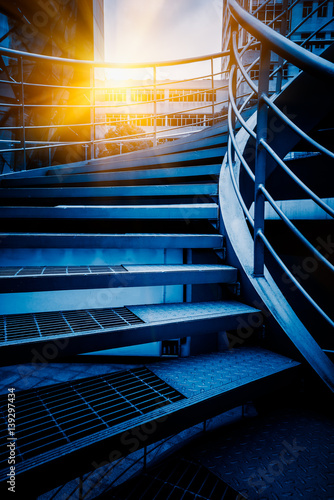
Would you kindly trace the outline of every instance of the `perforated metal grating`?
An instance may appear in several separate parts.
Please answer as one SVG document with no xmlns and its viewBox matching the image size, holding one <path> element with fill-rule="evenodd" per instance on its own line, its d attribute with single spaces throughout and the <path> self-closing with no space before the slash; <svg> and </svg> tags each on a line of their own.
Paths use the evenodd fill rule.
<svg viewBox="0 0 334 500">
<path fill-rule="evenodd" d="M 86 332 L 107 330 L 141 323 L 145 322 L 125 307 L 118 307 L 116 308 L 109 308 L 86 310 L 58 311 L 54 312 L 19 314 L 0 316 L 0 343 L 14 342 L 18 340 L 26 340 L 36 338 L 41 338 L 53 335 L 71 335 Z"/>
<path fill-rule="evenodd" d="M 170 386 L 144 366 L 136 369 L 87 378 L 72 382 L 53 385 L 17 393 L 15 401 L 16 409 L 16 427 L 15 432 L 16 438 L 17 460 L 22 461 L 107 429 L 126 421 L 185 398 L 182 394 Z M 8 400 L 7 395 L 0 398 L 0 469 L 6 467 L 8 458 L 7 422 L 5 418 Z"/>
<path fill-rule="evenodd" d="M 110 266 L 103 265 L 99 266 L 32 266 L 0 267 L 0 277 L 30 276 L 53 275 L 61 275 L 84 274 L 96 274 L 128 272 L 122 265 Z"/>
</svg>

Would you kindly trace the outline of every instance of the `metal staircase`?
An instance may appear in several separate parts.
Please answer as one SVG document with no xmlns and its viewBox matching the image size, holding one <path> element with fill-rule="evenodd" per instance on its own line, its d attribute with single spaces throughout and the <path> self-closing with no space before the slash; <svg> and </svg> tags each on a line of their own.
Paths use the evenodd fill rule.
<svg viewBox="0 0 334 500">
<path fill-rule="evenodd" d="M 1 301 L 0 332 L 1 365 L 28 363 L 31 367 L 79 354 L 164 341 L 176 341 L 165 358 L 118 371 L 113 364 L 106 374 L 23 391 L 16 394 L 17 476 L 22 484 L 34 484 L 34 495 L 39 494 L 97 467 L 97 463 L 110 463 L 134 451 L 131 440 L 136 439 L 136 450 L 213 416 L 289 385 L 302 374 L 302 365 L 309 365 L 330 390 L 334 385 L 334 370 L 325 348 L 314 332 L 303 325 L 299 302 L 294 303 L 278 279 L 282 274 L 275 266 L 284 260 L 284 249 L 274 250 L 264 235 L 264 226 L 273 233 L 264 197 L 279 216 L 275 200 L 286 201 L 298 199 L 293 191 L 282 200 L 282 185 L 277 185 L 277 164 L 286 160 L 297 172 L 300 156 L 286 154 L 301 151 L 301 143 L 288 131 L 284 113 L 277 115 L 286 128 L 267 145 L 261 134 L 261 123 L 268 131 L 278 126 L 267 115 L 285 106 L 305 83 L 305 73 L 301 74 L 272 98 L 269 92 L 268 53 L 263 49 L 258 90 L 253 88 L 247 100 L 259 94 L 258 113 L 237 95 L 237 71 L 254 88 L 240 62 L 238 49 L 232 45 L 237 32 L 236 23 L 270 44 L 282 58 L 290 55 L 282 40 L 267 32 L 233 1 L 229 0 L 232 22 L 231 49 L 230 106 L 228 119 L 190 136 L 146 150 L 67 165 L 45 167 L 3 175 L 0 181 L 2 231 L 0 235 L 2 254 L 0 270 Z M 328 156 L 328 110 L 316 108 L 303 134 L 317 133 L 326 138 L 320 152 Z M 7 396 L 0 396 L 2 440 L 0 445 L 1 487 L 6 489 L 7 459 L 6 410 Z M 334 71 L 332 65 L 308 59 L 303 49 L 295 49 L 302 60 L 301 67 L 314 66 L 332 82 Z M 303 104 L 296 98 L 293 113 L 297 115 L 296 128 L 305 120 Z M 265 165 L 262 153 L 268 145 L 276 152 Z M 278 189 L 271 198 L 264 189 L 266 180 Z M 328 204 L 312 193 L 311 198 L 328 212 Z M 244 156 L 251 151 L 253 156 L 247 164 Z M 287 264 L 283 263 L 283 268 L 291 280 Z M 312 152 L 317 144 L 311 138 Z M 59 474 L 51 474 L 56 466 Z"/>
</svg>

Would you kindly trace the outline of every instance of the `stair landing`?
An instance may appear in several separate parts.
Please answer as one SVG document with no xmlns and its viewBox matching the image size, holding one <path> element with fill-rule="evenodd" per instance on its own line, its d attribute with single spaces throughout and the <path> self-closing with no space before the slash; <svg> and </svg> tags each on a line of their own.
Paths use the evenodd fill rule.
<svg viewBox="0 0 334 500">
<path fill-rule="evenodd" d="M 30 389 L 20 392 L 23 383 L 29 383 L 29 374 L 15 382 L 17 464 L 16 468 L 17 484 L 31 484 L 36 488 L 36 494 L 49 489 L 91 469 L 92 464 L 115 460 L 143 446 L 181 430 L 289 383 L 299 375 L 299 363 L 277 354 L 258 348 L 247 348 L 186 358 L 162 360 L 134 368 L 120 371 L 114 366 L 110 366 L 109 373 L 88 378 L 81 378 L 60 384 Z M 6 433 L 2 432 L 2 454 L 1 487 L 6 487 L 7 460 Z M 0 401 L 0 406 L 6 409 L 8 380 L 4 379 L 5 386 Z M 38 369 L 31 372 L 32 385 L 36 385 Z M 113 398 L 117 398 L 120 410 L 115 415 L 115 403 L 110 404 Z M 44 409 L 38 413 L 39 421 L 35 421 L 37 405 Z M 51 378 L 53 368 L 51 364 L 47 369 Z M 7 373 L 8 368 L 1 368 L 0 373 Z M 140 432 L 144 438 L 134 438 Z M 52 474 L 56 467 L 59 474 Z M 71 378 L 79 377 L 72 372 Z M 67 372 L 63 369 L 62 373 L 65 377 Z M 4 419 L 1 425 L 6 428 Z"/>
</svg>

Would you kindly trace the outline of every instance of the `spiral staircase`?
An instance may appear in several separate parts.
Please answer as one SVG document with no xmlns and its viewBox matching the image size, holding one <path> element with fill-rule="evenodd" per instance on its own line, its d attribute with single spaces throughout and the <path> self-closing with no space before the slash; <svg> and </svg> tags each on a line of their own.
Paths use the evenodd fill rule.
<svg viewBox="0 0 334 500">
<path fill-rule="evenodd" d="M 50 363 L 73 360 L 80 354 L 159 342 L 160 358 L 121 361 L 124 370 L 112 364 L 108 373 L 72 380 L 57 384 L 31 387 L 16 393 L 17 482 L 34 485 L 35 496 L 101 466 L 249 401 L 257 401 L 299 383 L 301 379 L 317 386 L 329 398 L 334 386 L 333 345 L 330 334 L 330 285 L 328 269 L 332 268 L 332 196 L 330 182 L 334 154 L 329 151 L 332 141 L 333 94 L 333 45 L 318 59 L 273 33 L 231 1 L 231 57 L 230 102 L 229 117 L 198 133 L 142 151 L 67 165 L 45 167 L 3 175 L 0 180 L 2 264 L 0 270 L 2 301 L 0 323 L 0 352 L 2 366 L 13 365 L 22 378 L 29 365 L 33 372 Z M 259 76 L 259 108 L 244 103 L 237 95 L 236 67 L 243 81 L 254 86 L 243 67 L 239 50 L 232 46 L 235 23 L 304 70 L 276 93 L 270 93 L 270 79 Z M 5 415 L 8 397 L 2 396 L 1 486 L 6 490 L 8 453 Z M 263 165 L 263 119 L 269 146 L 279 159 L 267 155 L 265 173 L 256 170 Z M 287 232 L 293 221 L 312 243 L 296 242 Z M 264 49 L 259 69 L 268 74 Z M 302 184 L 315 194 L 306 197 Z M 292 175 L 279 168 L 284 161 Z M 290 269 L 301 269 L 299 276 Z"/>
</svg>

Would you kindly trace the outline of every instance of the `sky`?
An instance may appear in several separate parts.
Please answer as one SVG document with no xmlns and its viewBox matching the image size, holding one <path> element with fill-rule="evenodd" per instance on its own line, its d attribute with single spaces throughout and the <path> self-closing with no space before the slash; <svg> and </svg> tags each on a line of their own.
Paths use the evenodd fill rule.
<svg viewBox="0 0 334 500">
<path fill-rule="evenodd" d="M 105 0 L 105 61 L 120 62 L 139 62 L 169 60 L 191 57 L 219 52 L 221 47 L 222 0 Z M 180 67 L 176 70 L 165 68 L 160 70 L 159 78 L 169 78 L 182 74 L 189 74 L 195 71 L 189 68 Z M 119 71 L 120 77 L 125 76 L 124 72 Z M 143 75 L 143 71 L 139 72 Z"/>
</svg>

